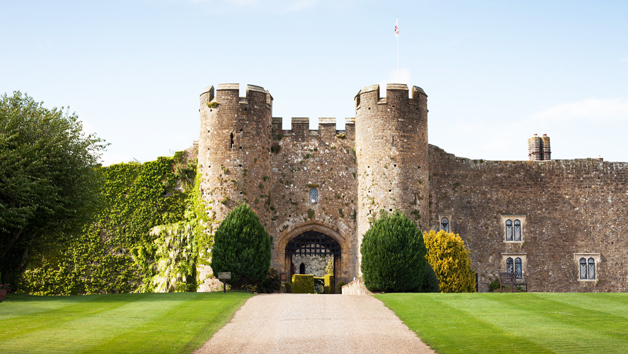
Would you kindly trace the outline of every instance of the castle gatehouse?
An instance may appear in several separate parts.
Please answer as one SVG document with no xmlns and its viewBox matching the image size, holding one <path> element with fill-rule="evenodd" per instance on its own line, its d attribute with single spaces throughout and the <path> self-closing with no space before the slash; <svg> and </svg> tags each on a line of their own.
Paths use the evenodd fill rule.
<svg viewBox="0 0 628 354">
<path fill-rule="evenodd" d="M 388 83 L 385 97 L 381 97 L 379 85 L 365 87 L 354 97 L 356 117 L 345 119 L 345 130 L 337 130 L 335 118 L 318 118 L 318 130 L 309 130 L 309 118 L 292 118 L 290 130 L 282 130 L 282 118 L 272 117 L 273 96 L 261 86 L 247 85 L 245 97 L 239 97 L 239 84 L 222 84 L 204 90 L 200 97 L 199 170 L 202 174 L 201 193 L 208 206 L 213 220 L 223 220 L 230 210 L 241 202 L 247 202 L 254 208 L 273 239 L 272 264 L 286 280 L 293 274 L 303 271 L 313 274 L 332 263 L 337 281 L 349 282 L 359 274 L 361 240 L 372 219 L 382 211 L 401 210 L 423 230 L 444 229 L 460 234 L 470 251 L 480 291 L 485 291 L 500 271 L 511 270 L 528 283 L 529 291 L 628 291 L 628 221 L 628 163 L 604 161 L 597 159 L 552 160 L 548 136 L 534 137 L 528 140 L 528 161 L 496 161 L 472 160 L 454 156 L 427 142 L 427 95 L 420 87 Z"/>
</svg>

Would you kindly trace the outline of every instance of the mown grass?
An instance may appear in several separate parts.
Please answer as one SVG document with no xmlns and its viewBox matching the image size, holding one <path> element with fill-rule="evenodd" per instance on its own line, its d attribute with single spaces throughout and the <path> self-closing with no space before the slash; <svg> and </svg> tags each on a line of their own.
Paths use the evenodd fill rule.
<svg viewBox="0 0 628 354">
<path fill-rule="evenodd" d="M 398 315 L 401 320 L 427 344 L 440 354 L 451 353 L 628 353 L 628 294 L 606 293 L 485 293 L 481 294 L 384 294 L 375 296 Z"/>
<path fill-rule="evenodd" d="M 237 292 L 226 293 L 214 293 L 125 294 L 53 297 L 42 297 L 8 294 L 6 300 L 0 304 L 0 351 L 4 353 L 189 353 L 201 346 L 219 329 L 230 320 L 234 313 L 252 294 Z"/>
</svg>

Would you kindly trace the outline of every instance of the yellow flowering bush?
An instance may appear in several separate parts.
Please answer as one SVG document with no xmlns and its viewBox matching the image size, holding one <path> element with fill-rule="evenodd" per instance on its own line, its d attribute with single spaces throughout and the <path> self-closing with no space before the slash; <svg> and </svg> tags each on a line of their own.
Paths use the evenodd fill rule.
<svg viewBox="0 0 628 354">
<path fill-rule="evenodd" d="M 475 277 L 474 272 L 471 267 L 471 263 L 469 251 L 465 247 L 464 242 L 459 235 L 441 230 L 438 232 L 432 231 L 423 233 L 425 245 L 427 249 L 426 259 L 433 269 L 438 279 L 440 291 L 446 293 L 475 292 Z"/>
</svg>

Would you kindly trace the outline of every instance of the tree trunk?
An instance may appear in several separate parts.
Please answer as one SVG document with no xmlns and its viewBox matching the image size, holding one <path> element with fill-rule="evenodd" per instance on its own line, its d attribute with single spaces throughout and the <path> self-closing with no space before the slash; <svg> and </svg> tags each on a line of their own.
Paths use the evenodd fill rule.
<svg viewBox="0 0 628 354">
<path fill-rule="evenodd" d="M 23 231 L 25 227 L 26 226 L 22 226 L 18 231 L 16 231 L 13 237 L 5 248 L 1 250 L 0 258 L 4 258 L 8 251 L 13 245 L 17 240 Z"/>
<path fill-rule="evenodd" d="M 9 272 L 5 279 L 13 279 L 14 275 L 20 273 L 27 263 L 29 259 L 28 253 L 33 242 L 37 237 L 37 232 L 35 232 L 32 237 L 29 241 L 24 250 L 24 252 L 22 256 L 22 260 L 18 267 L 17 267 Z"/>
</svg>

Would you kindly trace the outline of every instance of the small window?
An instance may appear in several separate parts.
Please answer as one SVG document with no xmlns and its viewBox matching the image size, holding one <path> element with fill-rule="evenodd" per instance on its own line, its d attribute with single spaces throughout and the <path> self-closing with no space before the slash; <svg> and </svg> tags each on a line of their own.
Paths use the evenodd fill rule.
<svg viewBox="0 0 628 354">
<path fill-rule="evenodd" d="M 595 277 L 595 261 L 593 258 L 589 258 L 588 261 L 588 279 L 591 280 L 597 279 Z"/>
<path fill-rule="evenodd" d="M 586 260 L 585 258 L 581 258 L 579 262 L 580 264 L 580 279 L 587 279 L 587 269 Z"/>
<path fill-rule="evenodd" d="M 521 221 L 517 219 L 514 222 L 514 241 L 521 241 Z"/>
<path fill-rule="evenodd" d="M 501 271 L 507 272 L 517 280 L 523 280 L 526 272 L 527 264 L 527 255 L 524 253 L 512 253 L 508 254 L 502 253 L 501 269 L 506 269 Z"/>
<path fill-rule="evenodd" d="M 501 224 L 503 228 L 504 235 L 503 242 L 523 242 L 525 237 L 523 227 L 526 221 L 525 220 L 526 216 L 521 214 L 501 214 Z"/>
<path fill-rule="evenodd" d="M 309 194 L 310 203 L 315 204 L 317 203 L 318 197 L 318 193 L 316 188 L 311 188 Z"/>
<path fill-rule="evenodd" d="M 516 279 L 522 279 L 522 260 L 520 257 L 516 257 L 518 258 L 515 258 L 515 275 Z"/>
<path fill-rule="evenodd" d="M 449 221 L 447 217 L 443 217 L 441 220 L 441 229 L 446 232 L 449 232 L 450 224 L 449 226 Z"/>
<path fill-rule="evenodd" d="M 578 270 L 577 277 L 578 281 L 595 281 L 599 279 L 597 272 L 597 267 L 601 260 L 601 255 L 598 253 L 575 253 L 574 256 L 574 260 L 576 264 Z"/>
<path fill-rule="evenodd" d="M 512 274 L 513 272 L 513 259 L 510 257 L 508 257 L 506 261 L 506 269 L 508 273 Z"/>
</svg>

